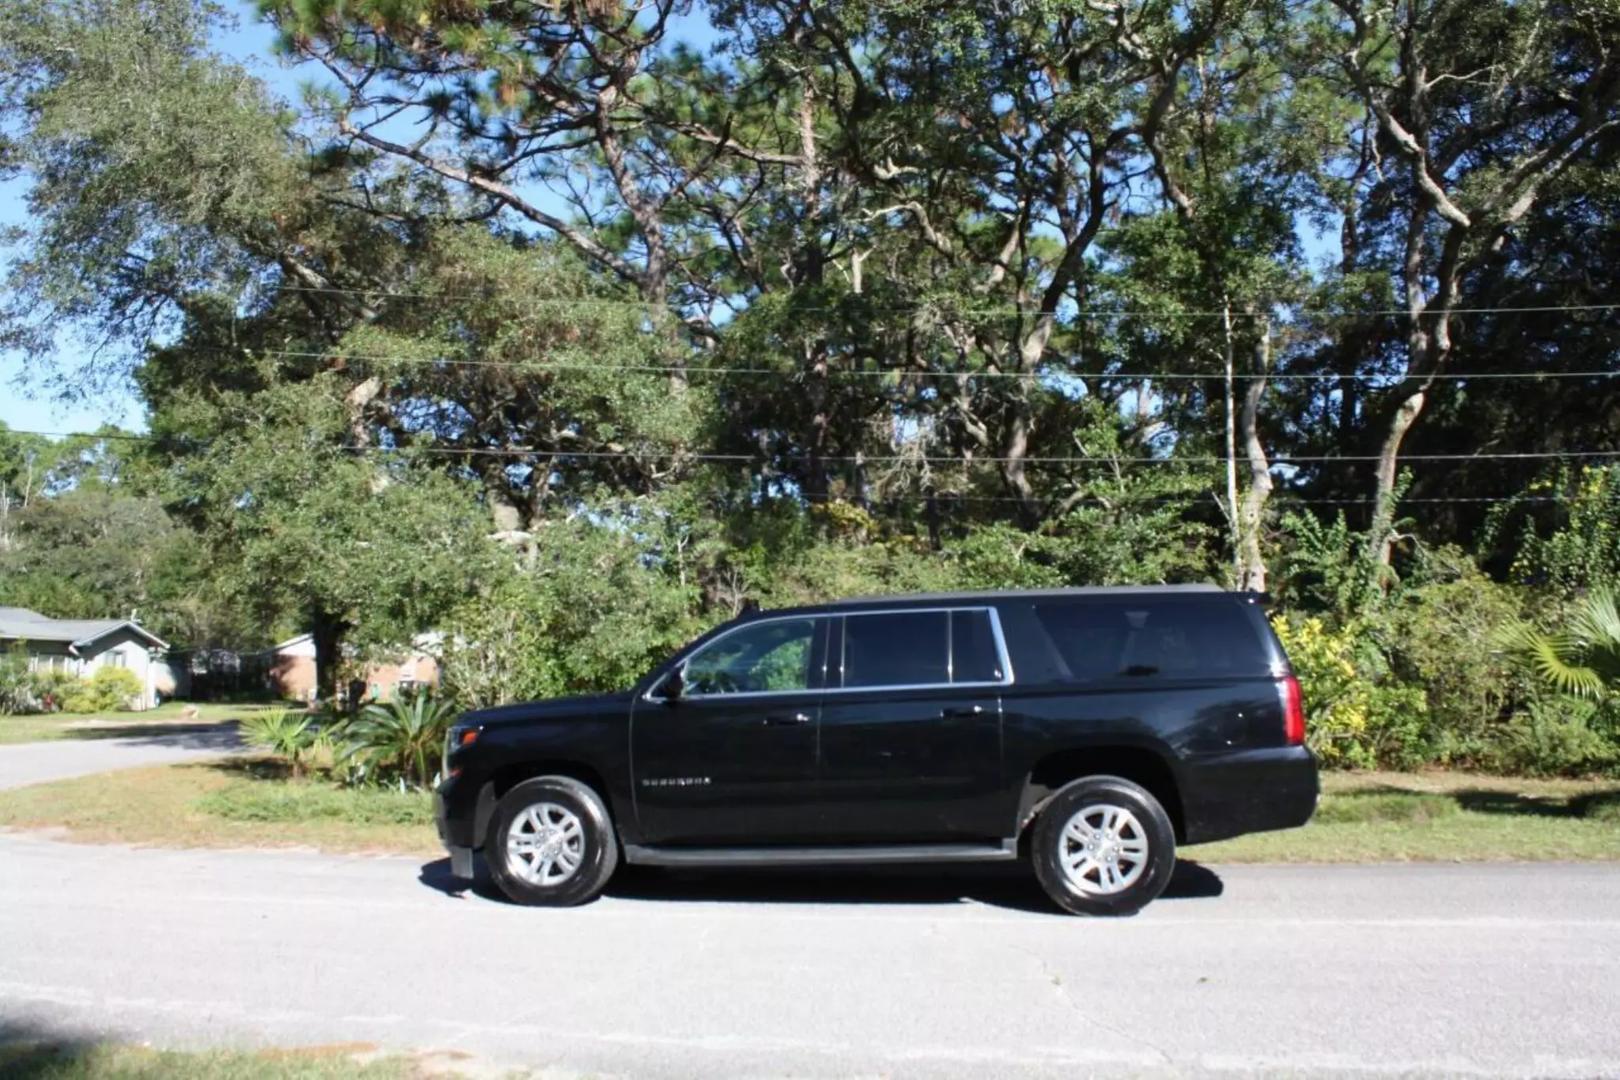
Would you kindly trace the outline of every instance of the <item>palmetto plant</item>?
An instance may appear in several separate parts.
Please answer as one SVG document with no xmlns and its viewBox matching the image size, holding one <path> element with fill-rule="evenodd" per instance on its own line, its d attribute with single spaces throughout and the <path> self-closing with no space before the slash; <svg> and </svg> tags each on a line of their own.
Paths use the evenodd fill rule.
<svg viewBox="0 0 1620 1080">
<path fill-rule="evenodd" d="M 362 775 L 376 779 L 395 775 L 408 784 L 425 787 L 433 782 L 445 737 L 456 712 L 452 703 L 428 693 L 421 693 L 382 704 L 367 705 L 342 731 L 346 746 L 340 755 L 341 761 L 359 764 Z"/>
<path fill-rule="evenodd" d="M 1589 594 L 1576 607 L 1565 628 L 1549 633 L 1524 623 L 1511 627 L 1503 633 L 1503 644 L 1525 661 L 1545 681 L 1560 692 L 1595 699 L 1601 699 L 1620 692 L 1620 612 L 1615 591 L 1602 588 Z"/>
<path fill-rule="evenodd" d="M 287 760 L 293 776 L 298 778 L 303 772 L 303 756 L 314 746 L 319 734 L 311 715 L 282 709 L 274 709 L 248 715 L 241 721 L 240 730 L 244 739 L 251 744 L 266 748 L 273 754 Z"/>
</svg>

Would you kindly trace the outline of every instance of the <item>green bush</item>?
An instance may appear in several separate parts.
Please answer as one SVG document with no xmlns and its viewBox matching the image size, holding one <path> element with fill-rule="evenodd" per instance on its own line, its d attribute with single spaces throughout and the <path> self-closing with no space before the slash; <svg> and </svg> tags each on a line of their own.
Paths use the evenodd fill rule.
<svg viewBox="0 0 1620 1080">
<path fill-rule="evenodd" d="M 0 653 L 0 715 L 13 715 L 35 711 L 37 706 L 26 654 L 19 648 Z"/>
<path fill-rule="evenodd" d="M 1322 617 L 1280 613 L 1273 616 L 1273 625 L 1288 654 L 1302 689 L 1309 743 L 1324 765 L 1356 768 L 1409 767 L 1424 760 L 1428 704 L 1421 688 L 1401 684 L 1380 667 L 1379 655 L 1356 624 L 1340 629 L 1331 628 Z"/>
<path fill-rule="evenodd" d="M 247 715 L 240 723 L 240 732 L 244 740 L 251 745 L 262 747 L 287 762 L 294 778 L 303 775 L 304 755 L 316 745 L 319 734 L 311 715 L 282 709 L 272 709 Z"/>
<path fill-rule="evenodd" d="M 1547 696 L 1533 701 L 1507 725 L 1501 736 L 1484 750 L 1482 764 L 1493 771 L 1522 775 L 1590 775 L 1608 771 L 1620 764 L 1620 752 L 1615 743 L 1600 727 L 1603 710 L 1597 702 L 1570 696 Z"/>
<path fill-rule="evenodd" d="M 368 704 L 356 718 L 344 726 L 338 736 L 344 744 L 338 756 L 340 762 L 354 769 L 352 779 L 364 781 L 398 780 L 401 784 L 428 788 L 436 775 L 448 729 L 457 712 L 452 703 L 429 693 L 421 693 L 384 704 Z"/>
<path fill-rule="evenodd" d="M 1533 516 L 1525 525 L 1510 571 L 1514 580 L 1534 585 L 1549 586 L 1567 596 L 1598 588 L 1620 588 L 1620 500 L 1620 465 L 1582 467 L 1579 471 L 1562 466 L 1555 476 L 1532 484 L 1526 495 L 1560 492 L 1565 496 L 1556 529 L 1540 530 Z M 1512 503 L 1504 505 L 1494 516 L 1487 536 L 1499 535 L 1505 516 L 1516 508 Z"/>
<path fill-rule="evenodd" d="M 45 669 L 33 672 L 31 678 L 33 695 L 39 711 L 48 712 L 63 711 L 65 703 L 80 691 L 83 681 L 79 676 L 63 669 Z"/>
<path fill-rule="evenodd" d="M 98 667 L 89 679 L 80 679 L 66 688 L 62 700 L 62 711 L 77 713 L 96 713 L 112 711 L 126 711 L 134 707 L 143 690 L 140 680 L 134 673 L 126 668 L 104 666 Z"/>
<path fill-rule="evenodd" d="M 1502 726 L 1528 694 L 1524 681 L 1510 657 L 1493 644 L 1500 629 L 1521 617 L 1517 591 L 1490 581 L 1464 554 L 1452 551 L 1430 557 L 1425 581 L 1406 585 L 1388 607 L 1374 632 L 1394 680 L 1423 689 L 1428 707 L 1424 739 L 1428 757 L 1437 762 L 1472 762 L 1481 749 L 1502 736 Z M 1437 572 L 1433 565 L 1443 559 L 1446 567 Z"/>
</svg>

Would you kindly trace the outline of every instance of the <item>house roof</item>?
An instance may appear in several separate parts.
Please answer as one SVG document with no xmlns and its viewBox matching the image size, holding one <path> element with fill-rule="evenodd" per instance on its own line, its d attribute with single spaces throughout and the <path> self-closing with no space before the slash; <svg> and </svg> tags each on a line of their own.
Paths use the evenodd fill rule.
<svg viewBox="0 0 1620 1080">
<path fill-rule="evenodd" d="M 0 639 L 52 642 L 64 642 L 73 646 L 86 645 L 126 627 L 147 639 L 157 647 L 167 648 L 167 644 L 137 623 L 121 619 L 54 619 L 25 608 L 11 607 L 0 607 Z"/>
</svg>

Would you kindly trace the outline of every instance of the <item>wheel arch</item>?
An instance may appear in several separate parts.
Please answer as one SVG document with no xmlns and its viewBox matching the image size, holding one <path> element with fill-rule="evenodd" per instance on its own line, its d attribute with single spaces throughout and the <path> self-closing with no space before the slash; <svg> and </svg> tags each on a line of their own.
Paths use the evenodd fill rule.
<svg viewBox="0 0 1620 1080">
<path fill-rule="evenodd" d="M 1056 792 L 1075 780 L 1098 775 L 1116 776 L 1140 785 L 1160 802 L 1171 821 L 1178 844 L 1185 840 L 1185 814 L 1176 773 L 1167 757 L 1159 751 L 1136 745 L 1111 744 L 1068 748 L 1051 752 L 1037 760 L 1026 777 L 1019 811 L 1018 828 L 1020 851 L 1026 854 L 1030 828 L 1040 811 Z"/>
<path fill-rule="evenodd" d="M 520 783 L 542 776 L 564 776 L 579 782 L 592 789 L 607 809 L 611 822 L 616 828 L 618 815 L 608 786 L 602 773 L 592 765 L 578 760 L 545 758 L 507 764 L 493 771 L 480 789 L 475 810 L 474 827 L 475 847 L 484 846 L 496 805 L 505 794 Z"/>
</svg>

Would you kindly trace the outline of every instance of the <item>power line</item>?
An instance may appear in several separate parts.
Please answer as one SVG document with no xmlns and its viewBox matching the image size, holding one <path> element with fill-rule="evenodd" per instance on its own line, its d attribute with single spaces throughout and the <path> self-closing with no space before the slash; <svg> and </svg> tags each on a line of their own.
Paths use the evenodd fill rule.
<svg viewBox="0 0 1620 1080">
<path fill-rule="evenodd" d="M 1057 310 L 1015 307 L 959 308 L 920 302 L 908 305 L 865 306 L 867 311 L 911 313 L 937 307 L 957 315 L 1055 316 L 1068 318 L 1197 319 L 1233 318 L 1278 319 L 1278 312 L 1251 312 L 1216 310 L 1083 309 Z M 483 302 L 502 298 L 486 293 L 448 293 L 304 285 L 288 283 L 275 285 L 273 290 L 394 299 L 422 299 L 449 302 Z M 539 307 L 628 309 L 641 310 L 664 308 L 677 311 L 686 306 L 674 301 L 624 300 L 592 297 L 576 298 L 523 297 L 510 299 L 518 304 Z M 1517 314 L 1620 310 L 1620 302 L 1546 305 L 1509 305 L 1490 307 L 1461 307 L 1448 309 L 1445 314 Z M 1406 308 L 1363 309 L 1297 308 L 1282 313 L 1301 318 L 1339 318 L 1410 317 L 1412 313 Z M 808 305 L 795 307 L 794 311 L 826 313 L 846 310 L 846 306 Z"/>
<path fill-rule="evenodd" d="M 610 364 L 586 361 L 520 361 L 362 353 L 333 350 L 242 349 L 241 354 L 293 358 L 498 369 L 542 373 L 572 371 L 656 374 L 670 376 L 716 375 L 771 375 L 788 378 L 809 377 L 810 372 L 759 367 Z M 828 369 L 827 377 L 970 379 L 1092 379 L 1114 381 L 1224 381 L 1225 373 L 1153 372 L 1007 371 L 957 371 L 902 368 L 880 369 Z M 1424 380 L 1478 380 L 1564 378 L 1620 378 L 1620 369 L 1579 371 L 1448 372 L 1409 376 L 1397 373 L 1233 373 L 1234 380 L 1361 382 Z M 238 356 L 238 350 L 209 346 L 209 351 Z"/>
<path fill-rule="evenodd" d="M 386 447 L 349 445 L 331 447 L 346 452 L 475 455 L 574 457 L 639 457 L 633 452 L 555 452 L 507 448 Z M 1479 496 L 1410 497 L 1397 500 L 1397 506 L 1424 505 L 1550 504 L 1571 502 L 1578 496 L 1561 494 L 1534 495 L 1510 494 Z M 1092 506 L 1121 509 L 1149 505 L 1183 505 L 1200 501 L 1203 493 L 1190 492 L 1183 496 L 1157 496 L 1122 498 L 1095 495 L 1058 497 L 1047 501 L 1066 505 L 1070 509 Z M 945 491 L 894 496 L 874 496 L 864 500 L 881 505 L 907 504 L 912 505 L 971 503 L 980 504 L 1025 505 L 1027 501 L 1013 496 L 966 495 Z M 1377 504 L 1378 498 L 1366 496 L 1334 497 L 1297 497 L 1285 491 L 1272 495 L 1274 503 L 1284 505 L 1356 506 Z M 56 432 L 8 428 L 9 433 L 147 442 L 161 441 L 158 436 L 123 433 Z M 742 455 L 693 455 L 665 454 L 660 456 L 691 460 L 722 460 L 730 462 L 763 464 L 760 458 Z M 837 496 L 782 492 L 786 496 L 814 503 L 840 501 Z M 864 458 L 844 457 L 822 459 L 844 461 L 912 461 L 916 458 Z M 1113 458 L 1051 459 L 1074 461 L 1109 461 Z M 1620 452 L 1584 452 L 1620 458 Z M 1182 459 L 1136 459 L 1140 461 L 1168 462 Z M 1210 462 L 1223 462 L 1223 458 L 1205 458 Z M 938 459 L 958 463 L 958 458 Z M 978 462 L 1003 460 L 980 458 Z"/>
<path fill-rule="evenodd" d="M 557 459 L 664 460 L 768 464 L 775 458 L 806 460 L 816 456 L 804 451 L 785 451 L 775 455 L 673 450 L 578 450 L 537 447 L 452 447 L 438 446 L 335 444 L 328 448 L 344 452 L 435 455 L 444 456 L 541 457 Z M 1099 455 L 1094 454 L 1006 456 L 954 455 L 864 454 L 856 455 L 819 455 L 816 460 L 848 464 L 897 464 L 960 465 L 1022 463 L 1037 465 L 1092 464 L 1210 465 L 1226 463 L 1225 456 L 1205 455 L 1175 457 Z M 1501 460 L 1587 460 L 1603 458 L 1620 459 L 1620 450 L 1582 450 L 1451 454 L 1400 454 L 1400 462 L 1465 462 Z M 1273 467 L 1297 464 L 1363 464 L 1381 461 L 1380 455 L 1301 455 L 1275 454 L 1268 457 Z M 10 433 L 36 436 L 158 442 L 161 436 L 119 433 L 70 432 L 8 429 Z"/>
</svg>

